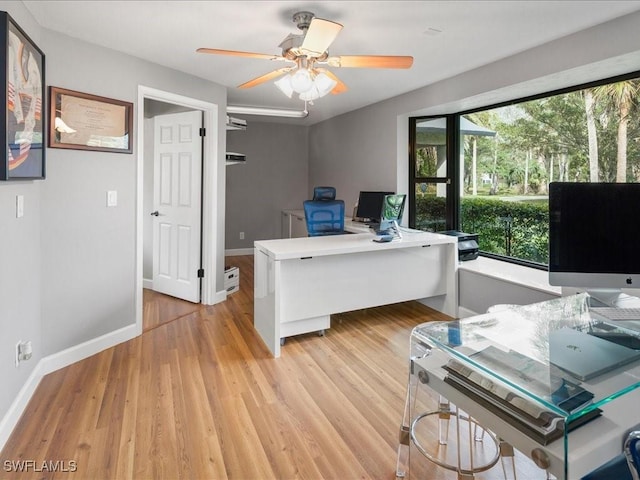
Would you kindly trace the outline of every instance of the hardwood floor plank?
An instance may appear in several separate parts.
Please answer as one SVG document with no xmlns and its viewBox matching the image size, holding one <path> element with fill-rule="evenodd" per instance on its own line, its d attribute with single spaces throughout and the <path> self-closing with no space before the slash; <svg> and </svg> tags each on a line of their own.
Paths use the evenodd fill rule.
<svg viewBox="0 0 640 480">
<path fill-rule="evenodd" d="M 253 255 L 228 258 L 226 263 L 240 268 L 240 290 L 214 306 L 196 305 L 144 290 L 145 333 L 136 338 L 45 376 L 0 455 L 0 460 L 75 460 L 77 472 L 3 472 L 3 480 L 34 479 L 195 480 L 394 479 L 398 434 L 404 408 L 408 368 L 409 341 L 412 328 L 425 321 L 448 318 L 414 301 L 334 315 L 324 338 L 312 333 L 288 338 L 279 358 L 274 360 L 253 327 Z M 422 461 L 415 466 L 420 478 L 434 480 L 455 479 L 457 475 Z M 476 477 L 491 480 L 502 477 L 499 466 Z"/>
</svg>

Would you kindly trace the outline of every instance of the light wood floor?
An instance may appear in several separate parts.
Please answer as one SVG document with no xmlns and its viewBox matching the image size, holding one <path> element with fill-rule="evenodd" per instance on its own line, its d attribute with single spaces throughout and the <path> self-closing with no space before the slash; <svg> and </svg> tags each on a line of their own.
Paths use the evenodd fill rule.
<svg viewBox="0 0 640 480">
<path fill-rule="evenodd" d="M 415 302 L 336 315 L 324 338 L 313 334 L 288 338 L 280 359 L 273 359 L 253 329 L 253 256 L 227 258 L 228 264 L 240 267 L 241 289 L 219 305 L 201 307 L 150 292 L 145 293 L 145 331 L 141 336 L 45 376 L 0 455 L 0 479 L 68 478 L 73 479 L 390 479 L 395 478 L 397 440 L 404 406 L 408 366 L 409 335 L 418 323 L 446 317 Z M 453 479 L 456 475 L 431 465 L 423 465 L 418 478 Z M 40 471 L 7 472 L 7 461 L 32 460 Z M 42 462 L 57 462 L 68 469 L 72 460 L 77 472 L 42 472 Z M 490 472 L 478 478 L 503 478 Z"/>
</svg>

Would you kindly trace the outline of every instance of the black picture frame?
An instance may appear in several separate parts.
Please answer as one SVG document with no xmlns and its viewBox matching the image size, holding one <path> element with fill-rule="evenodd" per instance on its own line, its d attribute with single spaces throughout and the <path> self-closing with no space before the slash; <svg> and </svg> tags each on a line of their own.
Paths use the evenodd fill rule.
<svg viewBox="0 0 640 480">
<path fill-rule="evenodd" d="M 7 12 L 0 11 L 0 64 L 5 65 L 0 74 L 0 107 L 3 111 L 0 117 L 0 134 L 2 153 L 0 153 L 0 180 L 22 180 L 45 179 L 46 116 L 45 111 L 45 55 Z"/>
</svg>

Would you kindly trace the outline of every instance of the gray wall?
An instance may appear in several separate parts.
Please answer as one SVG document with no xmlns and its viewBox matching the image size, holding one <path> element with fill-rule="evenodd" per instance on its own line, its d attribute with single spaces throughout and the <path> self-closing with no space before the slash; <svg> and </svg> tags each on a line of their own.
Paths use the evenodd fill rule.
<svg viewBox="0 0 640 480">
<path fill-rule="evenodd" d="M 303 201 L 309 197 L 308 172 L 308 127 L 295 125 L 248 120 L 248 128 L 244 131 L 227 131 L 227 150 L 246 154 L 246 163 L 227 166 L 226 179 L 226 209 L 225 242 L 227 250 L 253 248 L 254 240 L 281 238 L 281 210 L 286 209 L 301 209 Z M 245 233 L 244 241 L 239 239 L 240 231 Z"/>
<path fill-rule="evenodd" d="M 135 286 L 136 204 L 137 133 L 134 126 L 134 154 L 125 154 L 47 149 L 47 176 L 46 180 L 27 182 L 1 182 L 0 187 L 0 320 L 0 378 L 4 379 L 0 393 L 0 420 L 4 416 L 40 359 L 135 323 L 134 290 Z M 214 220 L 218 231 L 218 253 L 217 291 L 223 291 L 224 221 L 224 124 L 227 92 L 224 87 L 119 53 L 76 40 L 41 28 L 19 2 L 0 1 L 0 9 L 8 11 L 46 55 L 46 82 L 51 85 L 137 103 L 138 86 L 142 85 L 220 105 L 218 133 L 220 137 L 217 196 L 220 207 Z M 32 340 L 34 357 L 16 369 L 12 363 L 17 340 Z M 15 219 L 15 196 L 25 195 L 25 217 Z M 118 191 L 118 207 L 106 208 L 106 190 Z M 134 105 L 134 118 L 141 106 Z"/>
<path fill-rule="evenodd" d="M 48 179 L 42 183 L 43 206 L 41 217 L 42 236 L 46 239 L 42 244 L 43 286 L 43 335 L 47 340 L 42 353 L 51 354 L 130 324 L 135 320 L 134 302 L 135 230 L 136 155 L 48 149 Z M 222 121 L 227 92 L 220 86 L 109 50 L 100 48 L 48 31 L 44 31 L 47 59 L 47 76 L 49 84 L 133 102 L 137 101 L 137 89 L 140 84 L 222 105 Z M 106 208 L 106 190 L 118 190 L 118 207 Z"/>
<path fill-rule="evenodd" d="M 43 201 L 42 188 L 44 180 L 19 182 L 0 182 L 0 376 L 2 383 L 0 390 L 0 420 L 42 356 L 41 310 L 42 286 L 41 244 L 42 232 L 40 214 Z M 9 12 L 12 17 L 29 35 L 36 44 L 43 46 L 42 37 L 38 25 L 22 6 L 11 2 L 0 2 L 0 9 Z M 14 365 L 15 344 L 20 340 L 31 340 L 34 348 L 32 360 L 23 363 L 16 369 Z M 16 195 L 24 195 L 24 218 L 16 218 Z"/>
</svg>

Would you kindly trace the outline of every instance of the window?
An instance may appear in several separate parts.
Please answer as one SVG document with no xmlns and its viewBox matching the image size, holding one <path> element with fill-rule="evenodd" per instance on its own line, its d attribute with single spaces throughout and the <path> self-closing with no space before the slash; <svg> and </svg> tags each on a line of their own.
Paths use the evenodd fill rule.
<svg viewBox="0 0 640 480">
<path fill-rule="evenodd" d="M 411 146 L 410 151 L 409 224 L 413 228 L 434 232 L 450 229 L 454 222 L 453 213 L 455 209 L 451 201 L 454 197 L 451 180 L 452 174 L 451 169 L 456 163 L 448 161 L 451 151 L 451 136 L 448 132 L 454 130 L 453 117 L 429 117 L 412 119 L 411 129 L 412 135 L 410 140 Z"/>
<path fill-rule="evenodd" d="M 452 229 L 478 234 L 482 254 L 545 269 L 548 262 L 548 184 L 553 181 L 590 182 L 640 182 L 640 78 L 635 74 L 494 106 L 479 110 L 451 115 L 446 129 L 435 134 L 435 119 L 415 118 L 411 124 L 413 136 L 411 162 L 415 176 L 410 179 L 410 189 L 416 192 L 410 200 L 409 211 L 414 228 L 434 231 Z M 446 157 L 460 159 L 447 175 L 442 175 L 441 144 L 446 144 Z M 456 187 L 442 193 L 435 181 L 443 176 Z M 430 127 L 431 135 L 422 134 Z"/>
</svg>

